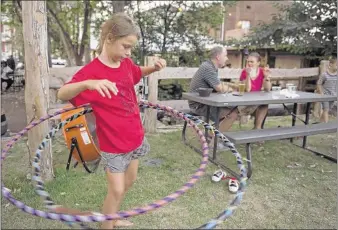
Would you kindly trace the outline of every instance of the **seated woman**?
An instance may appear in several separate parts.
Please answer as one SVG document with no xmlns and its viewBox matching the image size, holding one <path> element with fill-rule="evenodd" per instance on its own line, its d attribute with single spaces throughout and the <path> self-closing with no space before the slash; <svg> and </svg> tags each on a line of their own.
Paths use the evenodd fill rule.
<svg viewBox="0 0 338 230">
<path fill-rule="evenodd" d="M 240 77 L 240 81 L 245 84 L 245 92 L 261 91 L 263 87 L 264 91 L 271 91 L 270 72 L 269 67 L 261 68 L 260 65 L 261 58 L 259 54 L 255 52 L 250 53 L 247 59 L 247 68 L 243 69 Z M 240 116 L 252 115 L 255 111 L 255 122 L 254 129 L 261 129 L 263 121 L 267 113 L 268 109 L 268 105 L 253 105 L 251 106 L 239 106 L 234 111 L 232 108 L 228 108 L 230 113 L 231 109 L 232 111 L 220 124 L 220 130 L 225 131 L 229 130 L 236 119 Z"/>
</svg>

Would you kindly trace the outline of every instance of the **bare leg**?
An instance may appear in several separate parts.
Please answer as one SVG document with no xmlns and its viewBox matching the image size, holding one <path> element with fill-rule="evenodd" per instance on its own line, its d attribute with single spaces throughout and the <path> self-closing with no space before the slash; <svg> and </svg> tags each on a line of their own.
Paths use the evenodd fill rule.
<svg viewBox="0 0 338 230">
<path fill-rule="evenodd" d="M 262 105 L 258 107 L 256 111 L 255 120 L 255 124 L 254 129 L 261 129 L 263 121 L 268 111 L 268 106 L 266 105 Z"/>
<path fill-rule="evenodd" d="M 237 109 L 233 111 L 227 116 L 226 116 L 230 111 L 231 110 L 226 110 L 222 111 L 220 118 L 221 117 L 226 117 L 220 122 L 219 127 L 219 131 L 221 131 L 223 133 L 229 130 L 238 117 L 238 111 Z"/>
<path fill-rule="evenodd" d="M 321 114 L 320 121 L 323 122 L 327 123 L 329 119 L 329 111 L 326 109 L 325 108 Z"/>
<path fill-rule="evenodd" d="M 219 130 L 222 134 L 223 133 L 227 131 L 231 128 L 233 124 L 236 120 L 238 116 L 238 110 L 236 109 L 230 113 L 231 110 L 229 109 L 222 109 L 220 113 L 220 119 L 225 118 L 220 122 L 219 127 L 218 131 Z M 211 145 L 213 145 L 214 141 L 214 136 L 213 136 L 210 141 Z"/>
<path fill-rule="evenodd" d="M 108 189 L 106 197 L 104 201 L 103 208 L 103 214 L 112 214 L 116 213 L 119 209 L 123 198 L 125 193 L 125 173 L 113 173 L 108 170 L 108 169 L 106 170 L 108 185 Z M 114 225 L 114 221 L 106 221 L 102 223 L 101 229 L 113 229 Z"/>
<path fill-rule="evenodd" d="M 139 160 L 137 159 L 133 160 L 132 160 L 128 167 L 128 168 L 125 173 L 125 194 L 128 191 L 136 180 L 138 171 Z M 133 223 L 127 220 L 117 220 L 115 224 L 115 226 L 125 227 L 132 226 L 133 224 Z"/>
<path fill-rule="evenodd" d="M 137 178 L 138 169 L 139 161 L 138 159 L 134 159 L 136 160 L 132 160 L 128 167 L 128 168 L 125 174 L 125 192 L 127 192 L 136 180 Z"/>
</svg>

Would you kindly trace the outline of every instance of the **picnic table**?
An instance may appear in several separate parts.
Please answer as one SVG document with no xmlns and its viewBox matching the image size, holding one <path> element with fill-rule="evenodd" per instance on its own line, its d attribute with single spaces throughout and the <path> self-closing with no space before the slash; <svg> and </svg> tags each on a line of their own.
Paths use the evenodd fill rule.
<svg viewBox="0 0 338 230">
<path fill-rule="evenodd" d="M 235 142 L 247 144 L 247 155 L 248 161 L 249 173 L 251 176 L 251 151 L 250 144 L 254 142 L 266 140 L 279 139 L 284 139 L 290 137 L 296 137 L 296 135 L 304 134 L 302 147 L 306 148 L 307 135 L 313 135 L 325 132 L 337 132 L 337 125 L 333 125 L 330 129 L 329 125 L 323 126 L 323 124 L 317 127 L 314 126 L 310 129 L 306 129 L 309 125 L 310 112 L 311 104 L 315 102 L 336 101 L 337 97 L 336 96 L 322 95 L 308 92 L 296 91 L 295 93 L 298 97 L 288 97 L 281 95 L 276 96 L 276 93 L 259 91 L 261 92 L 247 92 L 240 96 L 236 96 L 230 93 L 228 94 L 213 93 L 208 97 L 202 97 L 197 93 L 183 93 L 183 98 L 187 100 L 194 101 L 208 106 L 208 108 L 205 120 L 208 124 L 210 117 L 210 107 L 216 107 L 216 113 L 215 128 L 219 129 L 219 114 L 222 107 L 231 107 L 235 108 L 239 106 L 262 105 L 279 104 L 283 104 L 286 109 L 288 108 L 284 104 L 293 104 L 293 112 L 289 111 L 292 116 L 292 126 L 284 128 L 282 135 L 276 135 L 276 129 L 265 129 L 263 134 L 261 135 L 261 139 L 252 138 L 258 134 L 259 130 L 242 131 L 240 136 L 235 134 L 239 132 L 228 132 L 224 134 L 231 141 L 236 144 Z M 296 115 L 298 104 L 306 104 L 304 127 L 295 127 L 296 119 L 302 120 Z M 226 168 L 230 173 L 238 175 L 224 165 L 216 162 L 217 144 L 219 138 L 215 138 L 213 153 L 211 161 Z M 280 133 L 281 129 L 280 128 L 277 132 Z M 290 140 L 292 143 L 292 138 Z"/>
</svg>

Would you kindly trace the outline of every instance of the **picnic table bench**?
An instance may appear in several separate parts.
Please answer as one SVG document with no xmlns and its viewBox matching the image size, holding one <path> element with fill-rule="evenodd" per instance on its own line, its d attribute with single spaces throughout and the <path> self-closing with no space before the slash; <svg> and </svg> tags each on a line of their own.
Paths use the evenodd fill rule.
<svg viewBox="0 0 338 230">
<path fill-rule="evenodd" d="M 333 133 L 337 132 L 338 127 L 337 122 L 330 122 L 328 123 L 322 123 L 306 125 L 300 125 L 289 127 L 273 128 L 256 130 L 252 130 L 228 132 L 224 134 L 232 143 L 237 144 L 246 144 L 247 163 L 248 167 L 247 177 L 250 178 L 252 174 L 252 151 L 251 144 L 263 141 L 279 140 L 300 137 L 322 134 L 329 133 Z M 304 143 L 302 147 L 315 153 L 331 160 L 337 162 L 337 159 L 329 156 L 306 148 Z"/>
</svg>

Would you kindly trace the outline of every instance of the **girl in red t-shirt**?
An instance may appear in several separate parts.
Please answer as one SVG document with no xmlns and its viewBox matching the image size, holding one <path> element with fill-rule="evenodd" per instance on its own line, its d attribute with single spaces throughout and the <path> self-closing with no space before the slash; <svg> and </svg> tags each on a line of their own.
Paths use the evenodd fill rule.
<svg viewBox="0 0 338 230">
<path fill-rule="evenodd" d="M 137 42 L 139 37 L 139 32 L 136 25 L 128 16 L 122 13 L 119 13 L 114 15 L 102 25 L 101 29 L 100 40 L 98 51 L 99 56 L 81 69 L 74 75 L 70 82 L 66 83 L 58 92 L 58 98 L 64 101 L 69 101 L 75 106 L 90 103 L 96 118 L 96 128 L 98 140 L 105 171 L 107 175 L 108 189 L 107 193 L 103 206 L 102 214 L 114 214 L 119 210 L 123 197 L 136 179 L 138 168 L 138 158 L 145 155 L 149 150 L 149 145 L 144 135 L 138 104 L 134 87 L 140 80 L 143 77 L 160 70 L 166 66 L 165 60 L 159 59 L 154 66 L 142 67 L 137 65 L 129 58 L 131 55 L 131 50 Z M 102 224 L 102 229 L 111 229 L 115 226 L 129 226 L 133 224 L 125 220 L 119 220 L 117 221 L 107 221 Z M 56 207 L 54 211 L 63 213 L 74 214 L 79 213 L 78 211 L 60 207 Z M 84 212 L 80 212 L 82 215 L 91 215 L 92 213 Z"/>
</svg>

